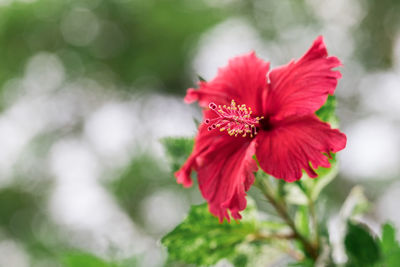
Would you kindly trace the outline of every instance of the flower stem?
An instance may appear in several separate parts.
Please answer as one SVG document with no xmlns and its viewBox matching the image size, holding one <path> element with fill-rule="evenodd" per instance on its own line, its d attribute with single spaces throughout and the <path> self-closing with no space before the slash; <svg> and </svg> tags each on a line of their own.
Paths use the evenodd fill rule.
<svg viewBox="0 0 400 267">
<path fill-rule="evenodd" d="M 294 222 L 288 213 L 286 205 L 284 205 L 282 201 L 277 201 L 275 197 L 273 187 L 265 177 L 259 177 L 258 175 L 255 185 L 261 190 L 263 194 L 268 200 L 275 209 L 280 217 L 282 218 L 291 229 L 293 231 L 293 235 L 295 239 L 299 240 L 302 244 L 304 248 L 306 253 L 315 261 L 318 257 L 318 247 L 312 245 L 297 229 Z"/>
<path fill-rule="evenodd" d="M 314 235 L 315 241 L 314 245 L 318 252 L 320 246 L 320 242 L 319 231 L 317 215 L 316 215 L 314 202 L 311 198 L 311 196 L 308 197 L 308 202 L 311 218 L 314 230 Z"/>
</svg>

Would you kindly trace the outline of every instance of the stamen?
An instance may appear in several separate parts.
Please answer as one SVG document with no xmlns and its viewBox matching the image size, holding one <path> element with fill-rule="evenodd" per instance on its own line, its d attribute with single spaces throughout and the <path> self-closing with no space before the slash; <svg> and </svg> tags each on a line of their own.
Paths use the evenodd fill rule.
<svg viewBox="0 0 400 267">
<path fill-rule="evenodd" d="M 208 127 L 209 132 L 210 131 L 219 127 L 221 132 L 226 130 L 229 135 L 237 137 L 239 134 L 245 137 L 249 134 L 251 138 L 252 137 L 257 134 L 257 127 L 260 120 L 265 117 L 251 117 L 252 111 L 250 107 L 246 107 L 246 104 L 238 105 L 233 99 L 230 106 L 222 105 L 217 106 L 214 102 L 209 104 L 209 108 L 215 112 L 219 117 L 212 119 L 207 118 L 204 122 L 212 125 Z"/>
</svg>

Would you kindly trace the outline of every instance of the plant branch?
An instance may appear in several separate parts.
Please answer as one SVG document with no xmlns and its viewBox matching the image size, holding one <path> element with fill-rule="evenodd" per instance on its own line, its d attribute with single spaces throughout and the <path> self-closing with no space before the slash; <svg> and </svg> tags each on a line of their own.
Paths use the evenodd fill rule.
<svg viewBox="0 0 400 267">
<path fill-rule="evenodd" d="M 294 222 L 289 215 L 286 206 L 281 201 L 277 201 L 275 197 L 273 189 L 268 180 L 263 177 L 257 177 L 255 185 L 260 188 L 260 189 L 264 195 L 275 209 L 280 217 L 283 219 L 293 232 L 294 237 L 300 241 L 304 247 L 306 252 L 312 259 L 316 260 L 318 257 L 318 251 L 317 247 L 313 246 L 297 229 Z"/>
</svg>

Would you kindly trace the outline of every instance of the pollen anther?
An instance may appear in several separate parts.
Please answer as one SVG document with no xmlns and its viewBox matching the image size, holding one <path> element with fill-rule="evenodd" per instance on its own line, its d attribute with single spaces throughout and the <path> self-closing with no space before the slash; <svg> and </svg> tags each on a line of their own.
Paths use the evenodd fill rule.
<svg viewBox="0 0 400 267">
<path fill-rule="evenodd" d="M 221 132 L 226 130 L 229 135 L 237 137 L 239 135 L 246 137 L 249 133 L 250 137 L 254 137 L 257 133 L 257 127 L 260 120 L 265 117 L 251 117 L 252 112 L 251 108 L 246 106 L 245 104 L 237 105 L 235 101 L 232 99 L 230 106 L 222 105 L 224 106 L 218 105 L 218 106 L 214 103 L 209 103 L 209 108 L 215 112 L 219 116 L 212 119 L 207 118 L 204 122 L 207 124 L 212 124 L 208 128 L 209 131 L 219 127 Z"/>
</svg>

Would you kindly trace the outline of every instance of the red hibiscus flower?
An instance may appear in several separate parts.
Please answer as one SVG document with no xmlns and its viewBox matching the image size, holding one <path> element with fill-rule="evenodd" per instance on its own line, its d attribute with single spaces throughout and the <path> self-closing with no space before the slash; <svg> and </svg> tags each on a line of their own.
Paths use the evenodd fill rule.
<svg viewBox="0 0 400 267">
<path fill-rule="evenodd" d="M 219 69 L 217 76 L 209 82 L 200 81 L 198 90 L 188 89 L 185 100 L 188 104 L 197 100 L 204 109 L 203 113 L 205 121 L 200 125 L 193 152 L 180 170 L 176 172 L 177 182 L 187 187 L 192 185 L 191 172 L 195 170 L 202 195 L 209 202 L 209 210 L 222 222 L 225 218 L 230 222 L 230 215 L 235 219 L 241 219 L 240 211 L 246 208 L 246 193 L 254 181 L 254 173 L 258 168 L 253 156 L 255 155 L 262 169 L 267 173 L 277 178 L 290 182 L 301 179 L 303 169 L 310 177 L 318 177 L 314 169 L 320 167 L 331 167 L 327 157 L 344 148 L 346 144 L 346 136 L 337 129 L 332 129 L 329 124 L 321 121 L 314 113 L 325 103 L 328 96 L 333 94 L 338 80 L 341 76 L 340 72 L 331 69 L 342 65 L 337 57 L 329 57 L 321 35 L 314 42 L 310 49 L 298 60 L 269 71 L 269 63 L 260 59 L 253 53 L 233 58 L 225 68 Z"/>
</svg>

